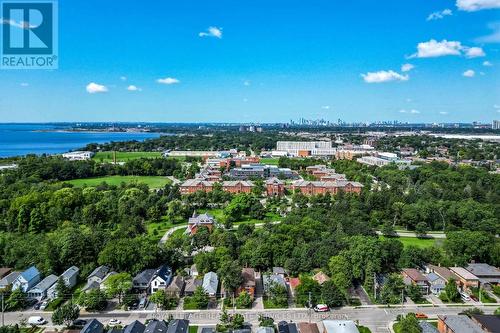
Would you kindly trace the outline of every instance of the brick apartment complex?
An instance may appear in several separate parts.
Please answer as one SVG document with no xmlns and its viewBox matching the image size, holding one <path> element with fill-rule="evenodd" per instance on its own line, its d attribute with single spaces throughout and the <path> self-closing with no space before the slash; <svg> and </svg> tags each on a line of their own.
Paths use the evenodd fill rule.
<svg viewBox="0 0 500 333">
<path fill-rule="evenodd" d="M 307 195 L 314 195 L 330 193 L 331 194 L 336 194 L 342 191 L 348 193 L 355 193 L 359 194 L 363 187 L 362 183 L 344 180 L 338 180 L 336 181 L 297 181 L 293 182 L 290 188 L 293 191 L 299 190 L 302 194 Z"/>
<path fill-rule="evenodd" d="M 218 182 L 198 179 L 189 179 L 180 185 L 180 190 L 181 194 L 189 194 L 194 193 L 198 191 L 209 192 L 213 190 L 213 185 Z M 232 193 L 249 193 L 254 186 L 253 182 L 249 181 L 225 181 L 219 182 L 221 185 L 223 190 Z"/>
</svg>

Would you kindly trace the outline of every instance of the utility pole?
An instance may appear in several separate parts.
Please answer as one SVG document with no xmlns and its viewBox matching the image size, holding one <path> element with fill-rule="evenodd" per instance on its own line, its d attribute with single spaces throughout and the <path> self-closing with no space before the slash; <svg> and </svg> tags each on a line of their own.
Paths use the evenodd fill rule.
<svg viewBox="0 0 500 333">
<path fill-rule="evenodd" d="M 4 309 L 5 311 L 4 304 L 4 294 L 2 291 L 1 296 L 1 315 L 2 327 L 5 326 L 4 323 Z"/>
<path fill-rule="evenodd" d="M 404 289 L 402 289 L 401 296 L 401 306 L 403 309 L 404 303 Z"/>
<path fill-rule="evenodd" d="M 308 295 L 308 302 L 309 308 L 308 312 L 309 316 L 309 323 L 311 323 L 311 313 L 312 303 L 311 296 L 311 292 L 309 292 Z"/>
<path fill-rule="evenodd" d="M 236 311 L 235 298 L 235 294 L 233 291 L 232 296 L 233 311 L 233 315 Z"/>
<path fill-rule="evenodd" d="M 376 273 L 374 273 L 374 298 L 375 302 L 377 298 L 377 286 Z"/>
<path fill-rule="evenodd" d="M 479 301 L 481 304 L 482 300 L 481 285 L 480 287 L 479 285 Z"/>
</svg>

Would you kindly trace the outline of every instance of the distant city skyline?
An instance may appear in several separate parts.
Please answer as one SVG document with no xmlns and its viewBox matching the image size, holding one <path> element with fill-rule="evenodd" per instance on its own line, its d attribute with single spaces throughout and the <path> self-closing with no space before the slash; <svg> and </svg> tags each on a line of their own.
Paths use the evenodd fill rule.
<svg viewBox="0 0 500 333">
<path fill-rule="evenodd" d="M 206 3 L 195 1 L 123 1 L 118 4 L 90 0 L 83 2 L 59 1 L 59 69 L 51 71 L 35 70 L 0 70 L 0 122 L 186 122 L 283 123 L 295 118 L 322 119 L 336 123 L 339 118 L 347 122 L 372 122 L 380 120 L 393 120 L 412 123 L 450 123 L 478 121 L 489 124 L 500 118 L 500 0 L 377 1 L 363 0 L 352 2 L 329 0 L 298 1 L 228 0 Z M 22 28 L 22 24 L 1 19 L 0 23 Z"/>
</svg>

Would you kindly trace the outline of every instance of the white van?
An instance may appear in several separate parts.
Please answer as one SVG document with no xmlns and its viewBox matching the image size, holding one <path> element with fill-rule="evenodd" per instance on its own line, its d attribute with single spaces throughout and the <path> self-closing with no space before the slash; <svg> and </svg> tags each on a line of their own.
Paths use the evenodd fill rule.
<svg viewBox="0 0 500 333">
<path fill-rule="evenodd" d="M 461 295 L 461 299 L 465 302 L 467 302 L 471 300 L 470 296 L 465 293 L 461 292 L 460 295 Z"/>
<path fill-rule="evenodd" d="M 43 317 L 39 316 L 32 316 L 30 317 L 29 317 L 27 322 L 28 322 L 29 325 L 33 325 L 34 326 L 39 325 L 43 325 L 47 323 L 47 322 Z"/>
</svg>

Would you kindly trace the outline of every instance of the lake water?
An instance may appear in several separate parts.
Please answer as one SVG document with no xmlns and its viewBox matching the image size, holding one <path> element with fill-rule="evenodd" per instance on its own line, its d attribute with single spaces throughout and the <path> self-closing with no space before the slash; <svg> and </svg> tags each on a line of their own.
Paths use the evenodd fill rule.
<svg viewBox="0 0 500 333">
<path fill-rule="evenodd" d="M 30 154 L 54 154 L 61 153 L 76 149 L 81 148 L 90 143 L 104 143 L 112 141 L 123 141 L 136 140 L 141 141 L 146 139 L 159 137 L 161 133 L 121 132 L 63 132 L 69 125 L 39 124 L 0 124 L 0 157 L 9 157 Z"/>
</svg>

